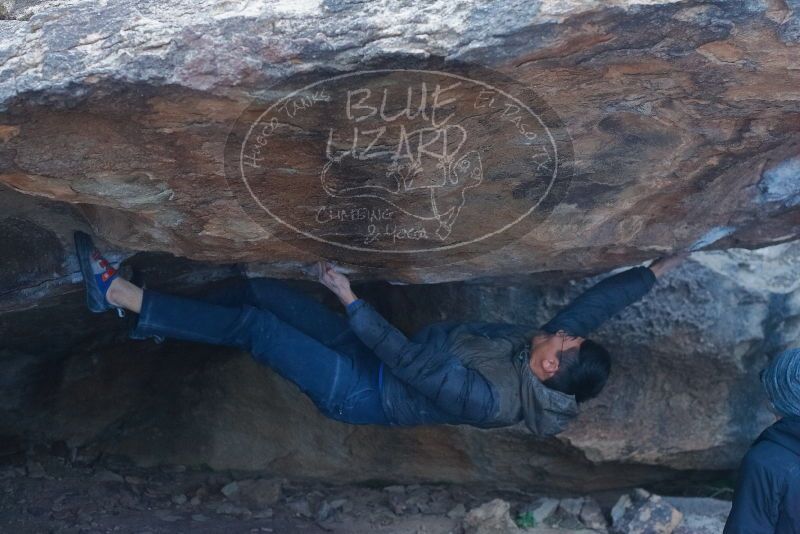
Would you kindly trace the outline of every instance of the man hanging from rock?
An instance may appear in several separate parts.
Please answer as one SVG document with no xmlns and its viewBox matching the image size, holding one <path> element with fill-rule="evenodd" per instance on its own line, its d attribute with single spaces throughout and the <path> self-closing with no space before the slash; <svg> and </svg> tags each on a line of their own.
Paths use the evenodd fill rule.
<svg viewBox="0 0 800 534">
<path fill-rule="evenodd" d="M 602 346 L 585 338 L 605 321 L 647 293 L 658 277 L 680 263 L 686 255 L 663 258 L 646 267 L 636 267 L 605 279 L 583 293 L 541 328 L 516 324 L 440 322 L 426 326 L 409 339 L 352 292 L 348 279 L 324 261 L 319 264 L 319 279 L 345 306 L 346 316 L 333 311 L 311 297 L 276 279 L 245 279 L 199 300 L 174 296 L 139 287 L 124 279 L 97 251 L 88 235 L 79 232 L 75 235 L 77 252 L 84 277 L 89 308 L 96 313 L 119 307 L 138 314 L 132 338 L 170 338 L 235 347 L 251 352 L 253 357 L 299 387 L 327 417 L 353 424 L 406 425 L 465 424 L 483 428 L 510 426 L 523 420 L 534 435 L 547 436 L 559 433 L 578 412 L 577 405 L 600 394 L 610 372 L 610 355 Z"/>
<path fill-rule="evenodd" d="M 731 511 L 724 530 L 724 534 L 783 534 L 800 533 L 800 348 L 780 353 L 761 374 L 761 381 L 774 412 L 778 417 L 778 421 L 761 433 L 742 461 L 740 468 Z"/>
</svg>

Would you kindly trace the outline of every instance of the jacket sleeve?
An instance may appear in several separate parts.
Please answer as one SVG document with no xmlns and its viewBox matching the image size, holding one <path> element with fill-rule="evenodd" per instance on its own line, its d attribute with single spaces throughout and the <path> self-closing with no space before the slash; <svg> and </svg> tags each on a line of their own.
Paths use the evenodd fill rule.
<svg viewBox="0 0 800 534">
<path fill-rule="evenodd" d="M 653 286 L 656 279 L 654 273 L 647 267 L 635 267 L 602 280 L 576 298 L 547 323 L 542 328 L 545 332 L 552 333 L 562 330 L 574 336 L 586 337 L 603 323 L 631 304 L 642 298 Z"/>
<path fill-rule="evenodd" d="M 774 534 L 777 520 L 777 513 L 780 496 L 776 494 L 778 490 L 778 485 L 772 473 L 752 453 L 748 453 L 742 461 L 734 494 L 731 512 L 725 525 L 724 534 Z"/>
<path fill-rule="evenodd" d="M 479 422 L 488 420 L 495 411 L 495 396 L 491 385 L 480 373 L 464 366 L 456 356 L 427 343 L 418 343 L 408 340 L 405 335 L 389 323 L 370 305 L 365 301 L 358 299 L 346 307 L 351 328 L 359 338 L 391 371 L 398 378 L 430 399 L 442 410 L 467 422 Z"/>
</svg>

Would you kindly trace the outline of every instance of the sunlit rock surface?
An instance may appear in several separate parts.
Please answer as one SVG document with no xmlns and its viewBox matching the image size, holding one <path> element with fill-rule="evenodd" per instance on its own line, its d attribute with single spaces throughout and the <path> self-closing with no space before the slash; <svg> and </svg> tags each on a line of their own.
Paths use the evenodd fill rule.
<svg viewBox="0 0 800 534">
<path fill-rule="evenodd" d="M 394 209 L 391 229 L 381 224 L 382 252 L 363 276 L 380 279 L 433 281 L 538 271 L 595 272 L 688 246 L 715 226 L 734 230 L 716 246 L 760 246 L 796 237 L 800 215 L 796 183 L 800 116 L 800 20 L 791 3 L 771 1 L 689 2 L 465 2 L 313 1 L 291 2 L 111 2 L 12 2 L 0 29 L 0 181 L 20 191 L 77 205 L 96 234 L 125 249 L 169 252 L 203 261 L 306 262 L 323 253 L 345 262 L 371 255 L 336 246 L 320 249 L 314 239 L 331 234 L 370 235 L 369 222 L 346 220 L 326 226 L 312 219 L 321 210 Z M 241 177 L 225 172 L 226 143 L 241 114 L 245 123 L 292 88 L 370 69 L 436 65 L 446 71 L 453 60 L 489 68 L 488 84 L 505 76 L 527 91 L 521 98 L 540 115 L 564 152 L 547 156 L 563 165 L 551 189 L 538 191 L 532 172 L 513 151 L 521 142 L 510 115 L 456 107 L 450 125 L 463 125 L 481 160 L 483 181 L 465 192 L 460 212 L 427 214 L 446 225 L 438 237 L 429 225 L 420 250 L 453 246 L 440 262 L 435 254 L 386 254 L 388 249 L 407 247 L 424 214 L 418 210 L 401 221 L 397 205 L 378 199 L 334 199 L 323 186 L 325 157 L 314 139 L 333 131 L 342 145 L 354 127 L 343 113 L 345 102 L 334 99 L 319 115 L 293 115 L 293 130 L 281 131 L 269 148 L 271 177 L 256 194 L 276 215 L 302 218 L 303 237 L 263 213 L 239 192 Z M 542 201 L 524 235 L 498 234 L 483 254 L 468 254 L 456 245 L 499 228 L 507 208 Z M 360 159 L 341 175 L 363 187 L 392 173 L 381 163 L 365 169 Z M 376 99 L 382 88 L 419 90 L 411 76 L 406 87 L 380 79 L 353 81 L 352 89 L 370 89 Z M 396 147 L 400 134 L 390 128 L 374 146 Z M 435 180 L 435 160 L 420 163 L 425 180 Z M 390 96 L 388 107 L 396 110 L 406 99 Z M 362 149 L 375 139 L 362 135 L 356 144 Z M 386 242 L 399 229 L 402 243 Z M 364 122 L 380 129 L 380 121 Z"/>
</svg>

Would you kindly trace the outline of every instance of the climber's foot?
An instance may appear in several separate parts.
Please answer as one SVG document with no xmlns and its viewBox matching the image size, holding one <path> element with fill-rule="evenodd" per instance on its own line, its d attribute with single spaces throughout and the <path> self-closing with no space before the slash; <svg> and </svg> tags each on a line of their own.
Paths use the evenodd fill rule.
<svg viewBox="0 0 800 534">
<path fill-rule="evenodd" d="M 87 307 L 93 312 L 98 313 L 114 308 L 121 309 L 106 298 L 112 284 L 119 279 L 117 271 L 100 253 L 94 246 L 91 237 L 85 233 L 78 231 L 74 235 L 77 256 L 83 277 L 86 294 Z"/>
</svg>

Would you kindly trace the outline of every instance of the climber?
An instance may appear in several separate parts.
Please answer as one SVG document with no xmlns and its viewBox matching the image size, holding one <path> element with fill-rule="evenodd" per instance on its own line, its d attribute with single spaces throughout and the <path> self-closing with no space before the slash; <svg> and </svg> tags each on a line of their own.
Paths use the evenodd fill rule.
<svg viewBox="0 0 800 534">
<path fill-rule="evenodd" d="M 723 534 L 779 534 L 800 533 L 800 348 L 780 353 L 761 373 L 761 382 L 765 390 L 772 410 L 778 418 L 777 422 L 762 432 L 743 459 L 740 468 L 731 510 Z"/>
<path fill-rule="evenodd" d="M 534 435 L 545 436 L 559 433 L 577 413 L 577 404 L 595 397 L 602 390 L 610 370 L 610 356 L 602 346 L 585 338 L 598 326 L 649 291 L 657 277 L 679 264 L 686 255 L 663 258 L 646 267 L 636 267 L 605 279 L 582 294 L 540 329 L 528 325 L 439 322 L 422 329 L 410 340 L 378 314 L 372 306 L 354 294 L 347 278 L 326 261 L 319 264 L 319 281 L 332 291 L 345 307 L 346 315 L 336 313 L 312 298 L 280 281 L 269 279 L 242 279 L 198 301 L 140 288 L 125 279 L 100 255 L 87 234 L 75 233 L 76 247 L 85 283 L 89 308 L 96 313 L 118 307 L 139 314 L 130 336 L 137 339 L 165 337 L 235 347 L 249 351 L 253 357 L 299 387 L 327 417 L 354 424 L 411 425 L 436 424 L 466 424 L 484 428 L 514 425 L 523 420 Z"/>
</svg>

